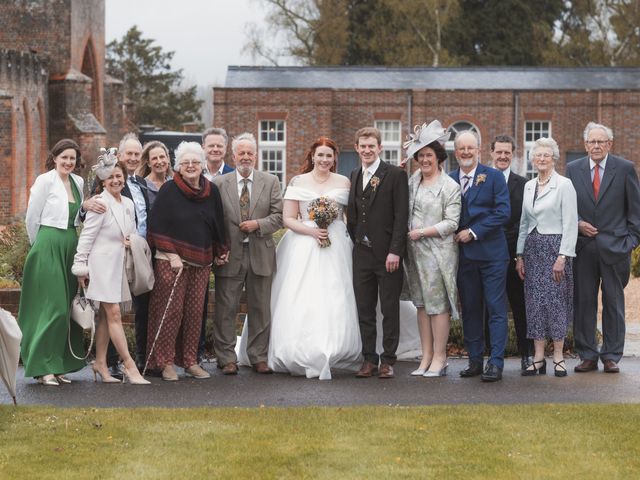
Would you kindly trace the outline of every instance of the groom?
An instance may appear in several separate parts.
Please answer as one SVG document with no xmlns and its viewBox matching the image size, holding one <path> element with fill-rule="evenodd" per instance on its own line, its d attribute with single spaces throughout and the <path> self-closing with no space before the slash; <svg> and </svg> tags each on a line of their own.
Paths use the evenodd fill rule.
<svg viewBox="0 0 640 480">
<path fill-rule="evenodd" d="M 380 130 L 372 127 L 365 127 L 357 131 L 355 137 L 355 147 L 362 165 L 351 173 L 351 186 L 347 211 L 347 227 L 352 240 L 355 244 L 353 252 L 353 282 L 359 319 L 364 361 L 356 377 L 367 378 L 377 374 L 379 378 L 394 378 L 393 366 L 396 360 L 395 354 L 399 340 L 399 301 L 403 279 L 402 258 L 405 254 L 408 216 L 408 179 L 405 171 L 380 160 L 379 155 L 382 150 Z M 379 295 L 383 317 L 382 327 L 383 331 L 383 353 L 379 356 L 376 350 L 376 307 Z"/>
</svg>

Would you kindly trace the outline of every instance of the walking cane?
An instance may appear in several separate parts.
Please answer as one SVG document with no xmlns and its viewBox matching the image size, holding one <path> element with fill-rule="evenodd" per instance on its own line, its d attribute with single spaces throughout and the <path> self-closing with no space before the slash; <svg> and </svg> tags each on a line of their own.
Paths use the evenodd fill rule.
<svg viewBox="0 0 640 480">
<path fill-rule="evenodd" d="M 151 347 L 150 352 L 148 352 L 147 358 L 142 374 L 144 376 L 147 370 L 148 364 L 151 357 L 153 353 L 157 340 L 159 336 L 169 307 L 171 303 L 178 280 L 183 270 L 180 270 L 176 276 L 172 289 L 159 326 L 153 342 Z"/>
</svg>

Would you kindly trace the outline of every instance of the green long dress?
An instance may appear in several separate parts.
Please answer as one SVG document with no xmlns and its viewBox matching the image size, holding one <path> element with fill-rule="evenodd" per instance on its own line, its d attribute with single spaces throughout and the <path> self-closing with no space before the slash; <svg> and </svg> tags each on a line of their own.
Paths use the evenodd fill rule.
<svg viewBox="0 0 640 480">
<path fill-rule="evenodd" d="M 45 226 L 41 226 L 25 261 L 18 319 L 23 335 L 21 351 L 25 377 L 35 377 L 51 374 L 59 375 L 82 369 L 87 363 L 83 360 L 78 360 L 71 355 L 68 343 L 69 323 L 71 323 L 71 343 L 74 353 L 79 356 L 84 355 L 82 330 L 74 321 L 69 322 L 70 304 L 77 290 L 77 281 L 71 270 L 78 240 L 74 221 L 80 205 L 80 195 L 74 181 L 70 179 L 75 203 L 69 203 L 69 218 L 66 230 Z"/>
</svg>

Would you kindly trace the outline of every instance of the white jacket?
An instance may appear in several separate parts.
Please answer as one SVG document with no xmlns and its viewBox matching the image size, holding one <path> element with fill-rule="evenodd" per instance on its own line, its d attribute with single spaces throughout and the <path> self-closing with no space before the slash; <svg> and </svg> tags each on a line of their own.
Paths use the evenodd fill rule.
<svg viewBox="0 0 640 480">
<path fill-rule="evenodd" d="M 67 192 L 61 178 L 55 168 L 37 177 L 31 189 L 26 216 L 26 228 L 30 243 L 34 243 L 39 229 L 41 225 L 53 227 L 60 229 L 67 229 L 69 209 Z M 80 196 L 80 204 L 83 200 L 83 192 L 84 180 L 79 176 L 72 173 L 70 177 L 78 189 Z M 79 226 L 79 210 L 74 221 L 74 225 Z"/>
</svg>

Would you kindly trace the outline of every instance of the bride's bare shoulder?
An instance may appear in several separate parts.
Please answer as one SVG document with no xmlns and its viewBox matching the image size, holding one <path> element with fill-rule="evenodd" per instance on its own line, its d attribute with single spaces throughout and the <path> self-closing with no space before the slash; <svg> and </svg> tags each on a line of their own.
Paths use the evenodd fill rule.
<svg viewBox="0 0 640 480">
<path fill-rule="evenodd" d="M 350 186 L 350 179 L 345 176 L 340 174 L 334 173 L 332 175 L 332 182 L 335 184 L 336 188 L 349 188 Z"/>
<path fill-rule="evenodd" d="M 303 187 L 307 187 L 311 184 L 312 178 L 311 178 L 309 173 L 303 173 L 305 174 L 300 174 L 295 176 L 290 180 L 289 185 L 290 186 Z"/>
</svg>

